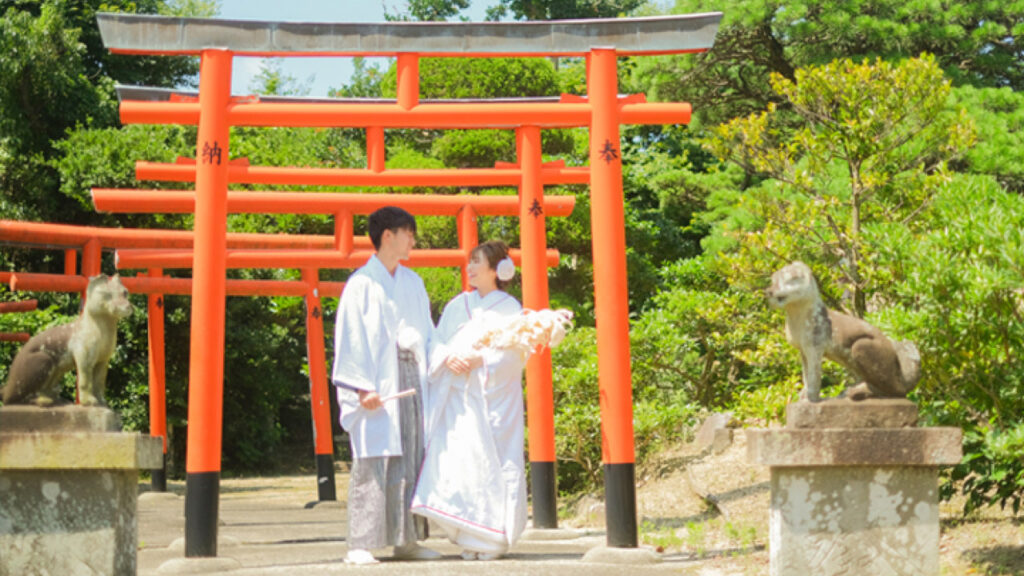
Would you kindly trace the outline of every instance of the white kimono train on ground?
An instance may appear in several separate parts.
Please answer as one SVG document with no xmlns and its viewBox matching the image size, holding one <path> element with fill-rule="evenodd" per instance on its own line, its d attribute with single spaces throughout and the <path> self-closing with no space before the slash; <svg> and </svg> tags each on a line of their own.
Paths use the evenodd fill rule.
<svg viewBox="0 0 1024 576">
<path fill-rule="evenodd" d="M 476 291 L 460 294 L 446 306 L 435 334 L 437 345 L 432 353 L 428 386 L 431 390 L 426 455 L 412 504 L 412 512 L 429 518 L 442 526 L 452 542 L 472 551 L 501 554 L 514 544 L 525 528 L 527 517 L 527 502 L 524 454 L 524 415 L 522 391 L 523 353 L 515 348 L 473 347 L 486 332 L 520 314 L 521 306 L 511 295 L 495 290 L 482 299 Z M 453 353 L 465 356 L 479 355 L 483 363 L 466 373 L 456 374 L 445 365 L 445 359 Z"/>
</svg>

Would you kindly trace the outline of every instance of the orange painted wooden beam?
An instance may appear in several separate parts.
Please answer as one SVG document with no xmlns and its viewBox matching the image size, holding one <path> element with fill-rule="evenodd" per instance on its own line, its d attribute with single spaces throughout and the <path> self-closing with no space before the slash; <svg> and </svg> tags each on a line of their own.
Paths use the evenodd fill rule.
<svg viewBox="0 0 1024 576">
<path fill-rule="evenodd" d="M 541 131 L 536 127 L 524 127 L 517 131 L 517 157 L 525 175 L 519 190 L 520 201 L 520 240 L 524 254 L 522 266 L 522 289 L 523 307 L 538 310 L 549 308 L 549 292 L 547 270 L 544 259 L 546 249 L 546 213 L 540 208 L 544 203 L 543 187 L 540 183 L 541 158 Z M 554 463 L 556 459 L 552 375 L 550 350 L 531 355 L 526 365 L 527 393 L 527 405 L 533 408 L 527 414 L 530 433 L 529 452 L 529 461 Z"/>
<path fill-rule="evenodd" d="M 22 343 L 30 341 L 31 335 L 28 333 L 4 333 L 0 332 L 0 342 L 18 342 Z"/>
<path fill-rule="evenodd" d="M 357 250 L 347 254 L 332 250 L 260 251 L 238 250 L 227 250 L 227 268 L 274 268 L 283 269 L 306 268 L 359 268 L 375 253 L 369 250 Z M 115 259 L 117 269 L 142 269 L 156 267 L 167 269 L 187 269 L 193 266 L 193 253 L 189 251 L 161 250 L 129 250 L 118 250 Z M 459 249 L 412 250 L 410 259 L 402 264 L 413 268 L 426 267 L 460 267 L 466 265 L 467 253 Z M 558 250 L 549 249 L 546 255 L 547 266 L 558 266 L 559 256 Z M 510 255 L 516 263 L 520 263 L 521 255 L 520 250 L 512 250 Z"/>
<path fill-rule="evenodd" d="M 23 273 L 8 273 L 7 279 L 0 275 L 0 282 L 8 284 L 12 290 L 36 292 L 80 292 L 86 288 L 88 280 L 83 276 L 68 276 L 57 274 Z M 258 280 L 246 280 L 228 279 L 226 285 L 227 296 L 305 296 L 308 290 L 306 283 L 298 281 Z M 188 278 L 148 277 L 121 277 L 122 283 L 131 294 L 165 294 L 190 296 L 192 292 L 192 280 Z M 344 286 L 344 282 L 319 282 L 321 297 L 339 297 Z"/>
<path fill-rule="evenodd" d="M 15 272 L 11 274 L 6 281 L 11 290 L 20 291 L 59 292 L 82 292 L 87 288 L 88 280 L 85 276 L 67 276 L 59 274 L 44 274 Z M 0 281 L 5 280 L 0 275 Z"/>
<path fill-rule="evenodd" d="M 354 235 L 353 230 L 354 225 L 351 212 L 347 210 L 342 210 L 334 214 L 335 235 L 334 238 L 335 242 L 333 248 L 338 251 L 344 253 L 350 253 L 355 247 L 352 241 Z"/>
<path fill-rule="evenodd" d="M 104 248 L 139 248 L 192 249 L 194 236 L 193 231 L 183 230 L 106 228 L 61 224 L 0 220 L 0 242 L 53 247 L 81 246 L 95 237 Z M 302 248 L 325 249 L 334 247 L 334 237 L 329 235 L 303 235 L 236 233 L 227 233 L 228 248 L 267 249 L 298 249 Z M 371 248 L 371 243 L 367 237 L 355 237 L 355 248 Z"/>
<path fill-rule="evenodd" d="M 162 439 L 163 454 L 167 455 L 167 444 L 165 354 L 165 301 L 163 293 L 149 293 L 147 297 L 147 318 L 149 410 L 150 435 Z M 162 270 L 153 268 L 147 271 L 145 278 L 162 278 Z M 161 466 L 161 474 L 166 466 Z"/>
<path fill-rule="evenodd" d="M 231 213 L 333 214 L 346 210 L 354 214 L 368 214 L 384 206 L 397 205 L 416 215 L 444 215 L 455 216 L 463 206 L 472 206 L 478 215 L 501 215 L 514 216 L 519 214 L 519 202 L 517 196 L 438 195 L 276 192 L 249 192 L 233 191 L 227 193 L 227 211 Z M 179 191 L 93 188 L 92 194 L 95 207 L 98 211 L 120 213 L 189 213 L 194 211 L 196 194 L 191 191 Z M 549 216 L 568 216 L 575 206 L 575 196 L 545 196 L 543 205 L 544 213 Z"/>
<path fill-rule="evenodd" d="M 419 102 L 419 61 L 420 55 L 416 53 L 399 53 L 396 60 L 397 105 L 404 110 L 412 110 Z"/>
<path fill-rule="evenodd" d="M 36 310 L 38 306 L 38 301 L 34 299 L 28 300 L 13 302 L 6 302 L 0 303 L 0 314 L 9 313 L 23 312 Z"/>
<path fill-rule="evenodd" d="M 392 187 L 441 186 L 480 187 L 517 186 L 521 178 L 521 171 L 515 168 L 420 169 L 395 169 L 387 170 L 378 165 L 364 169 L 251 166 L 245 164 L 230 164 L 228 170 L 230 183 L 276 185 L 342 186 L 363 187 L 371 186 Z M 136 177 L 140 180 L 191 182 L 195 180 L 195 162 L 161 163 L 138 161 L 136 165 Z M 541 172 L 543 185 L 589 184 L 589 168 L 554 166 L 545 169 Z"/>
<path fill-rule="evenodd" d="M 367 161 L 367 169 L 375 173 L 379 173 L 385 171 L 385 162 L 386 152 L 384 130 L 380 127 L 368 127 L 366 133 Z M 229 179 L 234 177 L 234 174 L 229 171 Z M 137 164 L 137 174 L 139 169 Z"/>
<path fill-rule="evenodd" d="M 302 274 L 303 281 L 309 291 L 305 294 L 306 308 L 307 344 L 307 356 L 310 379 L 310 389 L 315 451 L 318 456 L 333 456 L 334 443 L 331 431 L 332 427 L 330 409 L 331 401 L 329 381 L 326 370 L 328 364 L 324 347 L 323 312 L 319 276 L 319 271 L 315 269 L 303 269 Z"/>
<path fill-rule="evenodd" d="M 77 274 L 77 250 L 73 248 L 63 250 L 65 251 L 64 273 L 67 275 L 73 275 Z"/>
<path fill-rule="evenodd" d="M 233 55 L 228 50 L 212 48 L 203 50 L 200 60 L 200 119 L 198 124 L 195 157 L 203 159 L 197 167 L 194 227 L 195 237 L 194 249 L 195 257 L 192 275 L 193 291 L 190 314 L 190 352 L 187 407 L 188 431 L 186 442 L 186 489 L 189 500 L 185 517 L 185 554 L 186 558 L 216 556 L 219 509 L 219 485 L 222 460 L 226 275 L 225 256 L 227 225 L 226 195 L 227 189 L 227 162 L 230 157 L 230 129 L 224 113 L 231 100 L 230 87 Z"/>
<path fill-rule="evenodd" d="M 459 211 L 457 218 L 457 233 L 460 249 L 466 252 L 467 256 L 473 248 L 479 244 L 477 215 L 473 208 L 468 206 Z M 468 292 L 472 288 L 469 283 L 468 270 L 465 266 L 460 270 L 463 290 Z"/>
<path fill-rule="evenodd" d="M 534 125 L 543 128 L 569 128 L 590 126 L 593 111 L 590 103 L 441 103 L 419 104 L 407 109 L 398 103 L 255 103 L 229 103 L 227 110 L 227 120 L 230 126 L 296 127 L 410 128 L 435 129 L 511 128 Z M 172 124 L 197 125 L 199 118 L 199 103 L 185 103 L 141 101 L 123 101 L 120 105 L 120 119 L 123 124 Z M 687 103 L 624 103 L 620 105 L 618 121 L 624 124 L 685 124 L 690 122 L 692 107 Z"/>
<path fill-rule="evenodd" d="M 601 234 L 592 234 L 593 274 L 595 297 L 595 317 L 598 328 L 597 336 L 599 400 L 602 426 L 602 462 L 606 465 L 635 464 L 627 272 L 620 125 L 615 99 L 618 89 L 616 52 L 612 49 L 594 49 L 589 58 L 588 91 L 594 106 L 594 119 L 590 134 L 590 164 L 593 170 L 593 181 L 591 189 L 591 228 Z"/>
</svg>

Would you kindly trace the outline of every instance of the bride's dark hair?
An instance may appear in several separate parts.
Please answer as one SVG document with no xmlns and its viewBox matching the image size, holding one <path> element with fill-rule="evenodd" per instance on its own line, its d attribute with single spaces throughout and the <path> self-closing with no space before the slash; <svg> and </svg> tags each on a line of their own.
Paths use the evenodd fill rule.
<svg viewBox="0 0 1024 576">
<path fill-rule="evenodd" d="M 490 268 L 496 271 L 499 263 L 509 254 L 509 248 L 503 241 L 488 241 L 477 246 L 471 250 L 470 255 L 471 259 L 478 254 L 482 256 L 487 262 Z M 507 286 L 511 284 L 512 280 L 502 280 L 496 278 L 496 285 L 498 289 L 504 291 Z"/>
</svg>

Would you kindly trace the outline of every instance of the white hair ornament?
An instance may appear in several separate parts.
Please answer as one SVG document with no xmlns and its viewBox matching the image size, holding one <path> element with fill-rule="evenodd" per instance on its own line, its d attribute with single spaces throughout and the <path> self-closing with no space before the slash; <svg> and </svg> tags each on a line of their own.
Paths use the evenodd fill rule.
<svg viewBox="0 0 1024 576">
<path fill-rule="evenodd" d="M 496 268 L 497 278 L 502 281 L 509 281 L 513 279 L 515 275 L 515 265 L 510 257 L 507 256 L 498 263 Z"/>
</svg>

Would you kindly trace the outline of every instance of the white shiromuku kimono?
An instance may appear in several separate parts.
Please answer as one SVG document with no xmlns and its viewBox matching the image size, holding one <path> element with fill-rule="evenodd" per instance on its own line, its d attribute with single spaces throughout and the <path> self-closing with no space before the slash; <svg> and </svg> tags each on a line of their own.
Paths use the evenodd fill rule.
<svg viewBox="0 0 1024 576">
<path fill-rule="evenodd" d="M 525 527 L 527 516 L 526 485 L 524 465 L 524 416 L 522 390 L 523 355 L 518 350 L 488 348 L 474 349 L 473 345 L 487 329 L 491 329 L 504 318 L 520 314 L 521 306 L 513 297 L 496 289 L 482 299 L 476 291 L 460 294 L 446 306 L 435 335 L 436 345 L 431 356 L 428 384 L 431 389 L 426 455 L 412 504 L 412 512 L 431 519 L 444 528 L 450 540 L 468 550 L 501 555 L 515 543 Z M 456 375 L 444 363 L 449 354 L 480 355 L 482 364 L 466 373 Z"/>
<path fill-rule="evenodd" d="M 430 317 L 428 299 L 422 280 L 412 271 L 399 265 L 393 277 L 377 257 L 373 257 L 348 279 L 338 308 L 335 338 L 335 359 L 332 377 L 341 411 L 341 424 L 349 432 L 353 458 L 349 492 L 349 547 L 369 550 L 389 545 L 405 546 L 425 536 L 425 527 L 417 525 L 409 511 L 414 487 L 423 455 L 426 415 L 423 410 L 430 398 L 425 383 L 427 354 L 432 341 L 434 327 Z M 416 389 L 417 395 L 385 401 L 382 408 L 370 411 L 362 408 L 358 398 L 358 390 L 374 391 L 383 398 L 408 389 Z"/>
</svg>

